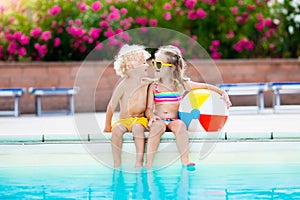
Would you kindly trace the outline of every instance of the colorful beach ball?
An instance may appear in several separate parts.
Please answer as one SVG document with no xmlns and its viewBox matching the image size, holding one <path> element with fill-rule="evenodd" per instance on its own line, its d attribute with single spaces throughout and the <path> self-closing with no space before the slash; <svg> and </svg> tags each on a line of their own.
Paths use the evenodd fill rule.
<svg viewBox="0 0 300 200">
<path fill-rule="evenodd" d="M 226 102 L 223 100 L 219 94 L 211 90 L 205 89 L 195 89 L 186 94 L 182 100 L 180 104 L 179 111 L 179 118 L 184 121 L 189 131 L 194 132 L 216 132 L 221 130 L 225 124 L 227 120 L 228 116 L 228 110 L 226 106 Z"/>
</svg>

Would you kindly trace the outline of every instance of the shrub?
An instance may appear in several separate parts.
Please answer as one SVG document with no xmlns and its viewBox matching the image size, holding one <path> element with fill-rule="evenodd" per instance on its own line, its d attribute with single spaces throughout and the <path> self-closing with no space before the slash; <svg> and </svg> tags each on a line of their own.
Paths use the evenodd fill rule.
<svg viewBox="0 0 300 200">
<path fill-rule="evenodd" d="M 152 0 L 148 1 L 144 0 L 133 1 L 129 0 L 109 0 L 105 1 L 79 0 L 53 0 L 49 1 L 37 0 L 12 0 L 0 6 L 0 15 L 1 19 L 0 30 L 0 59 L 6 61 L 18 61 L 35 60 L 52 61 L 83 60 L 93 48 L 102 49 L 102 41 L 108 39 L 110 45 L 120 46 L 125 42 L 130 42 L 130 38 L 126 33 L 122 34 L 122 40 L 115 40 L 112 36 L 130 29 L 148 27 L 162 27 L 178 31 L 190 36 L 201 44 L 210 54 L 213 59 L 228 58 L 256 58 L 277 57 L 282 58 L 299 56 L 299 21 L 294 20 L 293 16 L 299 15 L 299 3 L 295 1 L 283 1 L 283 3 L 272 4 L 267 0 L 166 0 L 158 1 Z M 180 46 L 180 42 L 175 44 Z"/>
</svg>

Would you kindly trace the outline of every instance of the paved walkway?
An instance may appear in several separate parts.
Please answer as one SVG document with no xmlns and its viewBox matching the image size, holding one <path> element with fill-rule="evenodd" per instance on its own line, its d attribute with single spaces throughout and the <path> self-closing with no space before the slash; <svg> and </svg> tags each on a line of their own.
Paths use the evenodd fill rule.
<svg viewBox="0 0 300 200">
<path fill-rule="evenodd" d="M 41 138 L 41 135 L 51 135 L 52 138 L 74 138 L 78 137 L 77 129 L 89 134 L 100 133 L 103 128 L 105 113 L 81 113 L 74 116 L 54 115 L 50 115 L 38 117 L 34 115 L 22 115 L 18 118 L 12 117 L 0 117 L 0 166 L 32 166 L 71 165 L 95 164 L 104 163 L 108 166 L 112 166 L 111 146 L 108 140 L 100 145 L 96 142 L 77 143 L 66 142 L 62 145 L 59 143 L 52 142 L 39 145 L 31 143 L 37 138 Z M 198 141 L 191 143 L 190 152 L 190 156 L 193 161 L 203 164 L 241 164 L 258 163 L 262 164 L 277 163 L 299 163 L 300 142 L 300 113 L 285 113 L 273 114 L 270 110 L 262 114 L 252 113 L 245 113 L 231 114 L 224 128 L 224 132 L 228 133 L 229 140 L 216 141 L 214 140 Z M 160 146 L 156 159 L 160 161 L 158 166 L 165 166 L 175 162 L 179 162 L 177 150 L 176 146 L 174 142 L 163 142 Z M 123 148 L 123 167 L 127 169 L 132 169 L 132 162 L 135 158 L 134 149 L 131 143 L 124 143 Z M 6 138 L 18 138 L 27 137 L 32 138 L 31 142 L 27 145 L 18 142 L 17 145 L 4 142 Z M 271 132 L 276 136 L 274 140 L 267 139 L 263 139 L 256 142 L 256 138 L 263 136 L 269 137 Z M 294 139 L 282 139 L 276 140 L 276 137 L 285 137 Z M 242 140 L 233 140 L 230 138 L 242 138 Z M 251 140 L 245 140 L 245 138 L 254 138 Z"/>
</svg>

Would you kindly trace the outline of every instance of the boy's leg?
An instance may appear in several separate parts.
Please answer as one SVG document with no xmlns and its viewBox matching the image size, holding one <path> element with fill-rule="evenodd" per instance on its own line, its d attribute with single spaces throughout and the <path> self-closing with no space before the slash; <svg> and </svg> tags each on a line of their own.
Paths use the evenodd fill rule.
<svg viewBox="0 0 300 200">
<path fill-rule="evenodd" d="M 146 160 L 146 166 L 147 168 L 151 168 L 153 163 L 154 158 L 160 142 L 161 135 L 165 132 L 166 128 L 166 127 L 165 123 L 161 120 L 157 121 L 155 121 L 150 128 L 149 135 L 147 141 Z"/>
<path fill-rule="evenodd" d="M 134 124 L 132 127 L 132 131 L 134 138 L 134 140 L 136 148 L 136 160 L 135 167 L 137 168 L 141 168 L 143 166 L 144 156 L 144 147 L 145 143 L 144 126 L 141 124 Z"/>
<path fill-rule="evenodd" d="M 176 139 L 176 143 L 178 150 L 179 151 L 182 164 L 187 166 L 190 165 L 194 165 L 194 163 L 190 162 L 189 159 L 189 140 L 188 131 L 186 130 L 186 126 L 182 120 L 175 120 L 168 124 L 168 128 L 174 133 Z"/>
<path fill-rule="evenodd" d="M 119 124 L 118 124 L 113 127 L 112 132 L 111 142 L 114 165 L 114 168 L 116 168 L 120 167 L 121 163 L 122 144 L 123 142 L 123 135 L 126 131 L 127 130 L 123 125 Z"/>
</svg>

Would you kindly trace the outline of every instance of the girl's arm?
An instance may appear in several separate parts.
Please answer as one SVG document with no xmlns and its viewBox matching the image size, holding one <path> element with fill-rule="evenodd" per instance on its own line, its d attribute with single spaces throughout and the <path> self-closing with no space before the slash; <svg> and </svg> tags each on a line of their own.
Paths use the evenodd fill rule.
<svg viewBox="0 0 300 200">
<path fill-rule="evenodd" d="M 148 89 L 147 103 L 147 107 L 145 113 L 146 116 L 149 120 L 148 126 L 151 127 L 152 123 L 157 120 L 161 120 L 160 119 L 159 117 L 155 115 L 154 110 L 155 106 L 154 97 L 154 84 L 151 84 Z"/>
<path fill-rule="evenodd" d="M 215 86 L 210 84 L 194 82 L 192 81 L 188 81 L 189 85 L 191 89 L 208 89 L 218 93 L 219 94 L 220 94 L 226 103 L 227 104 L 227 108 L 229 108 L 232 104 L 228 95 L 226 92 Z"/>
</svg>

